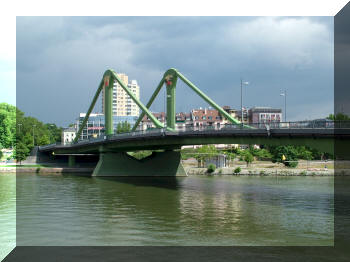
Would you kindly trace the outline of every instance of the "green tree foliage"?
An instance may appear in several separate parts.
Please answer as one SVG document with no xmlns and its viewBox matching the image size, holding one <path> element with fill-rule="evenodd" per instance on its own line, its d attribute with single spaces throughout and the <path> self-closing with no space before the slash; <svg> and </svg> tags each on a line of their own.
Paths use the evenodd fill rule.
<svg viewBox="0 0 350 262">
<path fill-rule="evenodd" d="M 349 121 L 350 119 L 350 117 L 348 115 L 341 113 L 336 113 L 338 114 L 333 115 L 335 114 L 331 114 L 326 118 L 334 121 Z"/>
<path fill-rule="evenodd" d="M 117 134 L 129 132 L 131 130 L 131 126 L 130 123 L 129 123 L 126 121 L 122 122 L 120 122 L 117 124 L 117 128 L 116 132 Z"/>
<path fill-rule="evenodd" d="M 202 167 L 204 164 L 204 160 L 209 157 L 212 156 L 214 156 L 218 154 L 218 150 L 216 149 L 214 145 L 203 145 L 202 147 L 198 148 L 197 153 L 195 156 L 195 157 L 198 162 L 198 167 Z"/>
<path fill-rule="evenodd" d="M 249 164 L 253 162 L 254 158 L 254 156 L 248 151 L 245 153 L 243 158 L 247 165 L 248 166 Z"/>
<path fill-rule="evenodd" d="M 300 147 L 296 147 L 297 154 L 297 158 L 307 160 L 312 160 L 313 158 L 313 154 L 311 150 L 304 146 L 298 146 Z"/>
<path fill-rule="evenodd" d="M 239 174 L 241 172 L 241 168 L 240 167 L 236 167 L 234 170 L 234 174 Z"/>
<path fill-rule="evenodd" d="M 0 145 L 4 148 L 9 148 L 14 146 L 15 139 L 16 135 L 16 107 L 8 104 L 6 103 L 0 103 Z"/>
<path fill-rule="evenodd" d="M 54 124 L 45 124 L 33 117 L 26 117 L 23 112 L 14 106 L 4 103 L 0 103 L 0 147 L 6 148 L 15 147 L 15 159 L 21 161 L 26 158 L 34 146 L 39 146 L 60 141 L 61 137 L 61 129 Z"/>
<path fill-rule="evenodd" d="M 50 123 L 44 125 L 46 126 L 46 127 L 49 132 L 49 143 L 61 142 L 61 136 L 63 129 L 61 127 L 57 127 L 56 124 Z"/>
<path fill-rule="evenodd" d="M 266 149 L 265 148 L 259 149 L 260 148 L 255 148 L 252 146 L 250 146 L 249 149 L 249 151 L 252 155 L 260 160 L 262 160 L 271 159 L 272 157 L 271 153 Z"/>
<path fill-rule="evenodd" d="M 28 148 L 24 143 L 20 142 L 16 145 L 14 153 L 14 158 L 21 163 L 21 161 L 25 160 L 27 157 L 29 153 L 29 149 Z"/>
<path fill-rule="evenodd" d="M 152 151 L 148 150 L 142 150 L 144 151 L 128 152 L 129 156 L 130 155 L 139 160 L 140 160 L 149 156 L 152 154 Z"/>
<path fill-rule="evenodd" d="M 297 159 L 298 161 L 298 150 L 293 146 L 271 146 L 270 145 L 269 150 L 272 155 L 272 161 L 275 162 L 282 162 L 285 166 L 292 167 L 296 167 L 298 164 Z M 284 155 L 286 159 L 284 160 L 282 159 L 283 155 Z M 295 161 L 293 162 L 288 162 L 290 161 Z"/>
<path fill-rule="evenodd" d="M 207 173 L 211 174 L 212 173 L 216 170 L 216 166 L 213 164 L 209 164 L 207 168 Z"/>
</svg>

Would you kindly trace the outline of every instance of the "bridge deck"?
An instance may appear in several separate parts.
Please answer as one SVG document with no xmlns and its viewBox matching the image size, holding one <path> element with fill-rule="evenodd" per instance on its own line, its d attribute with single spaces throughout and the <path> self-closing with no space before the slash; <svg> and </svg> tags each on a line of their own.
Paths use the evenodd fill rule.
<svg viewBox="0 0 350 262">
<path fill-rule="evenodd" d="M 305 145 L 320 143 L 327 140 L 328 146 L 330 141 L 336 137 L 342 139 L 350 137 L 349 129 L 317 128 L 309 128 L 263 129 L 222 129 L 218 130 L 213 129 L 199 130 L 188 130 L 172 132 L 162 129 L 134 132 L 87 140 L 79 141 L 78 143 L 69 145 L 62 145 L 58 144 L 42 146 L 38 149 L 42 152 L 71 153 L 97 153 L 102 150 L 121 151 L 144 150 L 167 149 L 174 149 L 179 148 L 184 145 L 213 144 L 288 144 L 286 143 Z"/>
</svg>

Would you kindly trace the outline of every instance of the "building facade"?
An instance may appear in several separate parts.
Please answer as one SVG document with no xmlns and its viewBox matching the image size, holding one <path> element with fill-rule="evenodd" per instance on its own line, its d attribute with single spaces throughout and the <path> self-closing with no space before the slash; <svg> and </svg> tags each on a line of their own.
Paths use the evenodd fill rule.
<svg viewBox="0 0 350 262">
<path fill-rule="evenodd" d="M 195 109 L 191 110 L 191 118 L 194 129 L 195 128 L 214 127 L 212 128 L 219 129 L 224 124 L 223 119 L 223 118 L 217 110 L 209 108 L 210 109 L 204 108 L 205 109 L 200 108 L 199 109 Z"/>
<path fill-rule="evenodd" d="M 137 105 L 124 90 L 119 83 L 115 81 L 113 87 L 113 95 L 112 108 L 114 116 L 138 116 L 140 112 L 139 108 Z M 132 80 L 129 84 L 128 76 L 123 73 L 119 73 L 118 76 L 121 80 L 131 91 L 135 95 L 137 99 L 140 99 L 140 88 L 136 80 Z M 104 98 L 105 86 L 102 91 L 102 111 L 104 114 L 104 102 L 105 104 Z"/>
<path fill-rule="evenodd" d="M 268 107 L 254 107 L 249 109 L 248 113 L 248 117 L 249 123 L 272 123 L 281 122 L 282 118 L 282 110 L 280 109 Z"/>
<path fill-rule="evenodd" d="M 105 129 L 105 119 L 104 114 L 98 113 L 91 113 L 87 122 L 81 133 L 80 139 L 85 139 L 96 138 L 101 136 L 104 135 Z M 116 133 L 118 123 L 127 122 L 129 123 L 131 127 L 136 123 L 137 117 L 135 116 L 115 116 L 114 114 L 113 119 L 114 133 Z M 80 113 L 78 120 L 77 118 L 76 127 L 76 132 L 78 131 L 86 115 L 86 113 Z"/>
<path fill-rule="evenodd" d="M 67 128 L 62 131 L 62 133 L 61 140 L 64 145 L 69 144 L 71 144 L 75 138 L 76 136 L 76 129 L 73 127 L 69 127 L 71 128 Z"/>
<path fill-rule="evenodd" d="M 181 113 L 176 113 L 175 118 L 175 123 L 176 129 L 183 129 L 187 126 L 192 124 L 191 114 L 189 113 L 179 112 Z M 138 130 L 145 130 L 155 128 L 155 124 L 151 121 L 147 115 L 145 115 L 140 123 Z M 163 112 L 153 112 L 152 114 L 162 123 L 166 123 L 166 114 Z"/>
</svg>

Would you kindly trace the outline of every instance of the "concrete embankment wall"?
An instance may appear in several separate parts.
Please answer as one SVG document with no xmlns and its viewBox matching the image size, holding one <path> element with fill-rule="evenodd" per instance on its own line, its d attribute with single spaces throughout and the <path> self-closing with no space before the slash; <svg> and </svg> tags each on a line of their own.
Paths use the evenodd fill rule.
<svg viewBox="0 0 350 262">
<path fill-rule="evenodd" d="M 0 167 L 0 173 L 49 173 L 92 173 L 94 168 L 70 168 L 66 167 L 56 168 L 34 167 L 22 167 L 18 168 L 14 167 Z"/>
<path fill-rule="evenodd" d="M 314 175 L 321 176 L 347 175 L 350 175 L 348 170 L 336 170 L 335 174 L 333 169 L 325 170 L 321 170 L 313 169 L 315 170 L 295 169 L 271 169 L 257 168 L 255 169 L 247 170 L 243 169 L 236 175 L 264 175 L 271 176 L 275 175 L 280 176 L 310 176 Z M 207 168 L 185 167 L 186 171 L 188 175 L 207 175 Z M 234 175 L 234 168 L 217 168 L 213 174 L 214 175 Z"/>
</svg>

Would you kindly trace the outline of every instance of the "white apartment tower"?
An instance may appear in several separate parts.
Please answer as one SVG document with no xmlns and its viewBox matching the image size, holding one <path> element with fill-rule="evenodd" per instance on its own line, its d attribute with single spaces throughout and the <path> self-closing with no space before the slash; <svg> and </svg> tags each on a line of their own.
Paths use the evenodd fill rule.
<svg viewBox="0 0 350 262">
<path fill-rule="evenodd" d="M 118 116 L 139 116 L 139 109 L 137 105 L 129 96 L 119 84 L 115 80 L 113 88 L 113 101 L 112 105 L 113 115 Z M 121 80 L 131 91 L 135 95 L 137 99 L 140 99 L 140 89 L 138 85 L 136 80 L 132 80 L 131 83 L 128 83 L 128 76 L 122 72 L 117 74 Z M 102 111 L 104 114 L 104 89 L 103 87 L 102 98 Z"/>
</svg>

